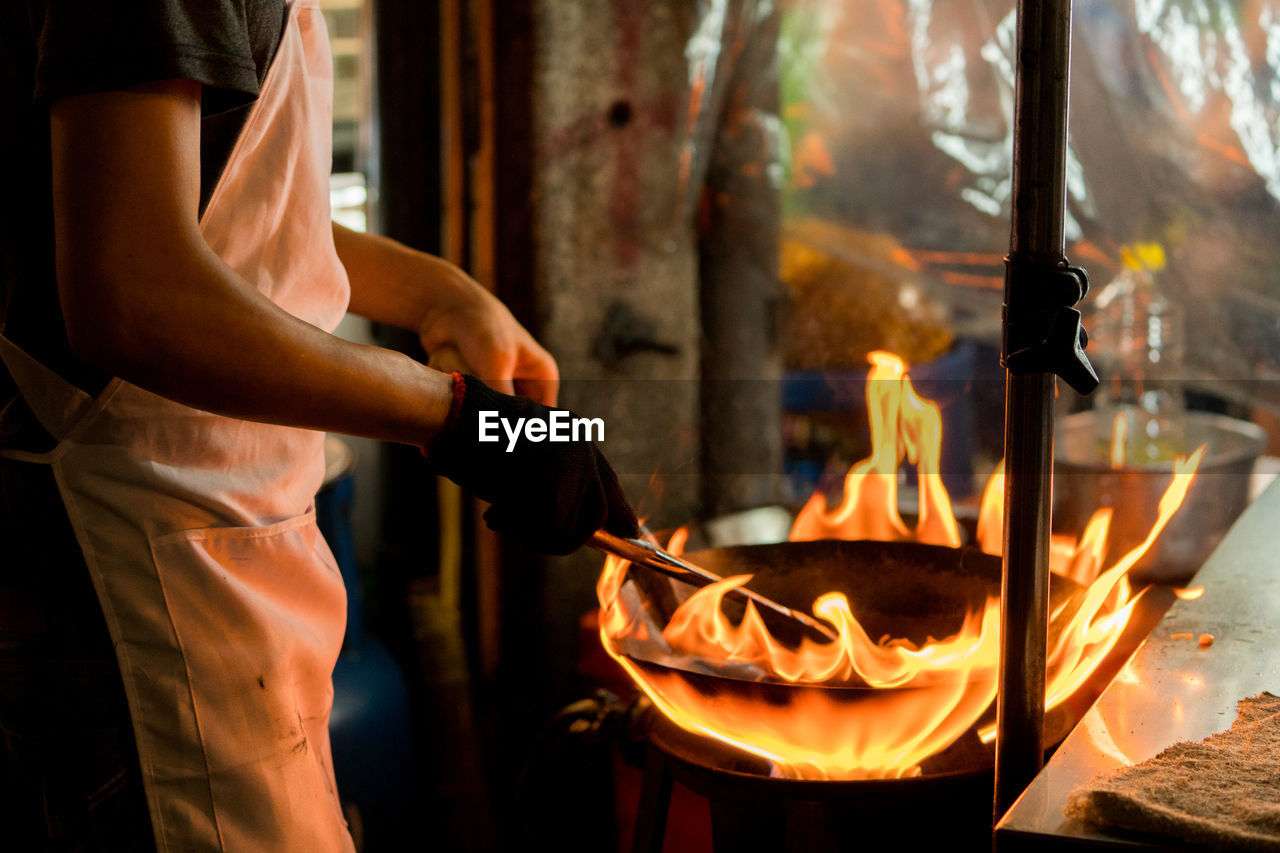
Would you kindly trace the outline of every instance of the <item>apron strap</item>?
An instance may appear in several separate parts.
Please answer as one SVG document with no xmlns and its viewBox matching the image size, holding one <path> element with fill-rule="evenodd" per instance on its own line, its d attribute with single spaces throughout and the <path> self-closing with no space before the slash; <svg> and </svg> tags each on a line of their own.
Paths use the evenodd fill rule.
<svg viewBox="0 0 1280 853">
<path fill-rule="evenodd" d="M 95 401 L 90 395 L 78 388 L 38 361 L 0 333 L 0 359 L 7 368 L 22 396 L 44 429 L 60 442 L 85 418 Z"/>
</svg>

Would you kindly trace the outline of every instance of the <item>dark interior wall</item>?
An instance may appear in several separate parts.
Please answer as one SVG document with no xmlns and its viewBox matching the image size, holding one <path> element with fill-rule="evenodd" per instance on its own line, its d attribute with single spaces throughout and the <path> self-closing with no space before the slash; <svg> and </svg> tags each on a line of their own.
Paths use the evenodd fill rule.
<svg viewBox="0 0 1280 853">
<path fill-rule="evenodd" d="M 440 3 L 436 0 L 377 0 L 373 3 L 375 75 L 369 174 L 373 212 L 379 232 L 425 251 L 441 251 L 443 187 L 441 160 L 441 107 L 439 37 Z"/>
<path fill-rule="evenodd" d="M 496 850 L 483 747 L 471 682 L 475 645 L 466 635 L 465 625 L 473 623 L 453 599 L 440 595 L 441 504 L 436 482 L 415 447 L 384 445 L 381 453 L 382 499 L 378 555 L 367 593 L 370 628 L 388 644 L 405 673 L 409 689 L 413 743 L 403 747 L 413 751 L 415 771 L 412 812 L 403 818 L 416 836 L 434 838 L 443 849 Z M 432 254 L 445 253 L 445 171 L 442 145 L 441 0 L 373 0 L 370 31 L 374 58 L 371 110 L 366 130 L 370 229 Z M 412 332 L 375 325 L 376 342 L 427 360 Z"/>
<path fill-rule="evenodd" d="M 447 510 L 415 449 L 390 447 L 385 458 L 385 510 L 378 575 L 383 592 L 377 627 L 399 636 L 413 687 L 416 736 L 424 807 L 423 816 L 443 849 L 499 849 L 503 814 L 509 814 L 519 773 L 537 729 L 562 702 L 563 673 L 572 668 L 545 629 L 548 618 L 540 606 L 545 578 L 540 557 L 503 544 L 486 531 L 471 500 L 463 500 L 460 515 Z M 525 326 L 538 333 L 537 301 L 533 298 L 529 198 L 528 108 L 527 3 L 492 4 L 487 0 L 377 0 L 374 18 L 377 64 L 370 181 L 375 230 L 413 246 L 449 258 L 497 293 Z M 461 534 L 463 552 L 459 596 L 442 595 L 441 538 Z M 379 341 L 422 359 L 426 357 L 411 334 L 378 328 Z"/>
<path fill-rule="evenodd" d="M 440 144 L 439 3 L 431 0 L 377 0 L 373 7 L 374 77 L 367 164 L 371 229 L 426 252 L 441 252 L 443 181 Z M 435 519 L 435 499 L 420 458 L 413 448 L 387 445 L 383 452 L 384 512 L 379 572 L 410 576 L 436 564 L 434 537 L 421 535 L 423 520 Z M 401 330 L 375 326 L 374 333 L 379 343 L 425 359 L 414 335 Z"/>
</svg>

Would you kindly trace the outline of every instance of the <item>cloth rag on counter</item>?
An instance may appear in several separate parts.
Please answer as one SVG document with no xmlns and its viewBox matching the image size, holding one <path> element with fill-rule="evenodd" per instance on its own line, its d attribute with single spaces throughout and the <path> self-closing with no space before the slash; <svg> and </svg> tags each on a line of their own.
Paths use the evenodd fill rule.
<svg viewBox="0 0 1280 853">
<path fill-rule="evenodd" d="M 1265 692 L 1238 702 L 1238 717 L 1229 730 L 1196 743 L 1178 742 L 1151 759 L 1095 779 L 1071 792 L 1063 814 L 1097 828 L 1138 832 L 1223 850 L 1280 851 L 1280 697 Z"/>
</svg>

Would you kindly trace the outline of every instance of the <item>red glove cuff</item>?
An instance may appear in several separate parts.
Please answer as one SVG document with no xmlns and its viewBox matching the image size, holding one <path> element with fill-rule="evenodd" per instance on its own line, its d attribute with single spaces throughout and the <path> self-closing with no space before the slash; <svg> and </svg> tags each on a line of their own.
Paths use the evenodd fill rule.
<svg viewBox="0 0 1280 853">
<path fill-rule="evenodd" d="M 432 446 L 437 442 L 439 438 L 452 430 L 457 423 L 460 417 L 466 392 L 466 384 L 464 375 L 459 372 L 451 372 L 450 376 L 452 381 L 451 388 L 451 398 L 450 407 L 446 421 L 440 432 L 429 444 L 423 445 L 419 450 L 424 457 L 429 457 Z"/>
<path fill-rule="evenodd" d="M 455 371 L 449 374 L 452 380 L 451 393 L 451 405 L 444 428 L 446 432 L 452 429 L 456 424 L 460 416 L 466 391 L 465 375 Z"/>
</svg>

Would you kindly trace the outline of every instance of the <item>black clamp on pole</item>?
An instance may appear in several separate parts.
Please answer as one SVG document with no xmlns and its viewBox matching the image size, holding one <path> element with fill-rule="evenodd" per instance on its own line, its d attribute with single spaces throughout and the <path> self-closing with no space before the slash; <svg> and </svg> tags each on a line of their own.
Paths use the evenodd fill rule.
<svg viewBox="0 0 1280 853">
<path fill-rule="evenodd" d="M 1084 351 L 1088 341 L 1080 311 L 1073 307 L 1088 293 L 1088 276 L 1083 268 L 1070 266 L 1064 257 L 1054 261 L 1012 254 L 1006 258 L 1005 302 L 1003 308 L 1003 345 L 1001 363 L 1011 374 L 1022 375 L 1050 372 L 1060 377 L 1078 393 L 1087 397 L 1101 381 Z"/>
</svg>

